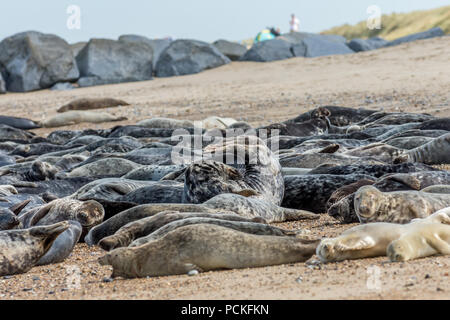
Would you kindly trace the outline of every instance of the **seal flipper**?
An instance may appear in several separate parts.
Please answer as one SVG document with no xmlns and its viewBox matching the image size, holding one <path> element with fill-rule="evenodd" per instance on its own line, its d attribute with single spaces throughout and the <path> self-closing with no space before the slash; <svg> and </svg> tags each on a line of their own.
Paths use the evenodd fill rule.
<svg viewBox="0 0 450 320">
<path fill-rule="evenodd" d="M 345 251 L 369 249 L 375 247 L 376 243 L 371 237 L 367 236 L 364 238 L 357 238 L 351 237 L 341 241 L 341 242 L 336 244 L 334 248 L 339 251 Z"/>
<path fill-rule="evenodd" d="M 9 208 L 9 210 L 13 212 L 15 215 L 19 215 L 22 210 L 26 207 L 31 200 L 31 198 L 20 203 L 14 205 Z"/>
<path fill-rule="evenodd" d="M 48 214 L 51 209 L 52 206 L 48 204 L 46 205 L 45 205 L 34 214 L 29 223 L 30 226 L 33 226 L 37 224 L 44 216 Z"/>
<path fill-rule="evenodd" d="M 430 239 L 426 239 L 427 244 L 429 245 L 440 254 L 445 255 L 450 255 L 450 246 L 447 242 L 443 240 L 439 237 L 433 237 Z"/>
<path fill-rule="evenodd" d="M 257 196 L 261 194 L 257 191 L 253 189 L 243 189 L 241 190 L 232 190 L 229 192 L 236 194 L 246 197 Z"/>
<path fill-rule="evenodd" d="M 317 153 L 327 153 L 331 154 L 337 152 L 340 147 L 340 145 L 338 144 L 334 144 L 330 145 L 324 148 Z"/>
<path fill-rule="evenodd" d="M 279 208 L 282 212 L 284 216 L 284 221 L 293 221 L 305 219 L 310 219 L 312 220 L 319 219 L 319 214 L 317 214 L 304 210 L 291 209 L 282 207 Z"/>
</svg>

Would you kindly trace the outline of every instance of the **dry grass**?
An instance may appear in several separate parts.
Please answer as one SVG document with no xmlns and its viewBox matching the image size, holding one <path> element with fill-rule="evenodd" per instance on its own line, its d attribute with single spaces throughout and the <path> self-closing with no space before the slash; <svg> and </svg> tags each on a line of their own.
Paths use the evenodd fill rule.
<svg viewBox="0 0 450 320">
<path fill-rule="evenodd" d="M 450 34 L 450 6 L 442 7 L 425 11 L 415 11 L 407 13 L 395 13 L 388 15 L 383 15 L 381 19 L 382 25 L 382 29 L 375 29 L 371 30 L 367 28 L 366 21 L 359 22 L 358 24 L 352 26 L 347 24 L 341 26 L 337 26 L 321 33 L 326 34 L 336 34 L 344 36 L 348 39 L 359 38 L 368 38 L 376 36 L 391 40 L 411 34 L 424 31 L 436 27 L 441 27 L 446 34 Z"/>
</svg>

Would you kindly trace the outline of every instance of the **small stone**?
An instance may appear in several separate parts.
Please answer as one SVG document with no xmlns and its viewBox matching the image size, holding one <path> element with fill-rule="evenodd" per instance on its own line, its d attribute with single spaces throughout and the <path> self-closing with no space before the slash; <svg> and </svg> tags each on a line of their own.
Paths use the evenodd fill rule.
<svg viewBox="0 0 450 320">
<path fill-rule="evenodd" d="M 25 288 L 21 290 L 25 292 L 26 292 L 34 290 L 31 288 Z"/>
<path fill-rule="evenodd" d="M 301 276 L 299 277 L 295 280 L 297 283 L 302 283 L 303 280 Z"/>
<path fill-rule="evenodd" d="M 48 294 L 53 295 L 51 294 L 55 294 L 55 291 L 49 291 Z"/>
<path fill-rule="evenodd" d="M 6 280 L 6 279 L 10 279 L 13 277 L 11 276 L 3 276 L 2 278 Z"/>
<path fill-rule="evenodd" d="M 114 279 L 110 278 L 105 277 L 105 279 L 104 277 L 102 281 L 106 283 L 112 282 L 113 280 Z"/>
<path fill-rule="evenodd" d="M 41 279 L 37 276 L 33 276 L 32 280 L 34 281 L 38 281 Z"/>
<path fill-rule="evenodd" d="M 428 279 L 432 277 L 428 274 L 426 274 L 425 277 L 425 279 Z"/>
<path fill-rule="evenodd" d="M 444 290 L 438 287 L 437 287 L 436 291 L 442 291 L 440 292 L 444 291 Z"/>
<path fill-rule="evenodd" d="M 198 275 L 199 272 L 196 270 L 192 270 L 188 272 L 187 275 L 189 276 L 193 276 Z"/>
</svg>

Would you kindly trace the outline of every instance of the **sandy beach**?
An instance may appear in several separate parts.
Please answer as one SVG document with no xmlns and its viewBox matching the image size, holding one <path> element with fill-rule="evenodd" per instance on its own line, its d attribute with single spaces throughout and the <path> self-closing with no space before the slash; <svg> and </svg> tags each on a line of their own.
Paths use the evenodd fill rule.
<svg viewBox="0 0 450 320">
<path fill-rule="evenodd" d="M 64 91 L 45 90 L 27 93 L 10 93 L 0 96 L 0 114 L 24 117 L 39 120 L 55 115 L 58 108 L 74 99 L 86 97 L 109 97 L 126 100 L 131 106 L 106 109 L 110 113 L 127 117 L 128 121 L 100 124 L 86 124 L 64 127 L 64 129 L 104 128 L 122 124 L 133 124 L 140 120 L 153 117 L 169 117 L 181 119 L 199 120 L 212 115 L 248 121 L 251 125 L 260 125 L 285 120 L 318 106 L 333 105 L 397 112 L 405 111 L 430 114 L 441 117 L 450 117 L 450 36 L 445 36 L 362 53 L 312 58 L 295 58 L 270 63 L 236 62 L 195 75 L 167 78 L 159 78 L 149 81 L 101 86 Z M 426 258 L 404 263 L 389 263 L 386 257 L 317 265 L 301 263 L 261 268 L 210 272 L 191 277 L 186 275 L 132 280 L 117 279 L 110 282 L 111 267 L 98 265 L 97 258 L 104 253 L 99 247 L 88 248 L 85 244 L 78 244 L 71 256 L 64 263 L 34 268 L 26 274 L 0 277 L 0 299 L 450 299 L 450 256 Z M 289 229 L 310 228 L 312 236 L 334 236 L 354 225 L 342 225 L 326 214 L 318 220 L 276 224 Z M 45 136 L 54 129 L 33 130 L 38 135 Z"/>
</svg>

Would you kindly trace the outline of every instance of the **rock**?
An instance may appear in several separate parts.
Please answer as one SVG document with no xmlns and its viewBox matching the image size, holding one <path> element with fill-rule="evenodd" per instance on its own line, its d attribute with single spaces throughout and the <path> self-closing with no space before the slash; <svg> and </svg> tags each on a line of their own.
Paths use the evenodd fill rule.
<svg viewBox="0 0 450 320">
<path fill-rule="evenodd" d="M 286 59 L 294 57 L 292 50 L 292 43 L 288 41 L 281 39 L 274 39 L 255 43 L 240 59 L 240 61 L 251 61 L 264 62 L 280 60 Z"/>
<path fill-rule="evenodd" d="M 294 32 L 290 33 L 282 34 L 280 38 L 286 40 L 295 44 L 297 44 L 301 43 L 304 39 L 312 37 L 319 37 L 325 40 L 326 40 L 339 43 L 345 43 L 347 42 L 346 38 L 340 35 L 328 35 L 311 33 L 303 32 Z"/>
<path fill-rule="evenodd" d="M 443 30 L 439 27 L 436 27 L 423 32 L 413 34 L 403 37 L 394 40 L 387 43 L 386 47 L 397 45 L 408 42 L 430 38 L 443 36 L 444 34 Z"/>
<path fill-rule="evenodd" d="M 68 82 L 59 82 L 61 83 L 57 83 L 50 88 L 50 90 L 60 91 L 71 90 L 75 88 L 74 85 Z"/>
<path fill-rule="evenodd" d="M 156 66 L 156 76 L 161 77 L 166 77 L 180 75 L 194 74 L 207 69 L 218 67 L 231 62 L 230 59 L 225 56 L 214 46 L 205 42 L 194 40 L 175 40 L 161 54 Z"/>
<path fill-rule="evenodd" d="M 47 88 L 58 82 L 71 81 L 78 79 L 79 75 L 79 71 L 73 55 L 69 45 L 66 41 L 55 35 L 48 34 L 32 31 L 28 31 L 11 36 L 0 42 L 0 65 L 3 65 L 6 76 L 6 90 L 16 92 L 24 92 Z"/>
<path fill-rule="evenodd" d="M 2 74 L 0 71 L 0 94 L 6 93 L 6 85 L 4 80 L 2 76 Z"/>
<path fill-rule="evenodd" d="M 247 49 L 246 47 L 238 43 L 220 39 L 220 40 L 215 41 L 213 44 L 219 51 L 230 59 L 230 60 L 235 61 L 239 60 L 240 57 L 246 53 Z"/>
<path fill-rule="evenodd" d="M 80 71 L 81 77 L 78 82 L 81 87 L 87 86 L 103 84 L 127 82 L 148 80 L 152 79 L 152 53 L 148 46 L 141 43 L 135 42 L 131 43 L 106 39 L 91 39 L 88 43 L 79 53 L 76 58 L 77 63 Z"/>
<path fill-rule="evenodd" d="M 341 42 L 331 41 L 321 35 L 317 35 L 304 38 L 300 43 L 293 45 L 292 50 L 294 55 L 298 57 L 314 57 L 332 55 L 353 53 L 354 51 L 349 48 L 345 43 Z"/>
<path fill-rule="evenodd" d="M 71 44 L 70 47 L 72 51 L 74 57 L 76 57 L 81 50 L 86 46 L 87 42 L 76 42 L 78 43 Z"/>
<path fill-rule="evenodd" d="M 157 62 L 162 52 L 170 45 L 171 41 L 172 40 L 164 39 L 150 39 L 146 37 L 137 35 L 123 35 L 119 37 L 119 41 L 128 42 L 139 42 L 143 43 L 147 45 L 152 49 L 153 55 L 153 71 L 154 69 L 155 71 Z"/>
<path fill-rule="evenodd" d="M 373 37 L 375 38 L 365 39 L 353 39 L 347 43 L 347 46 L 351 49 L 356 52 L 367 51 L 376 49 L 380 48 L 384 46 L 389 42 L 379 37 Z"/>
</svg>

